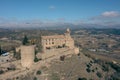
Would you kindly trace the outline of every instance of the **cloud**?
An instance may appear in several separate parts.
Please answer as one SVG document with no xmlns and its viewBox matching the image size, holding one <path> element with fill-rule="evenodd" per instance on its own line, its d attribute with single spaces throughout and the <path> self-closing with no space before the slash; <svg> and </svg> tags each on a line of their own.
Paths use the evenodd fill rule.
<svg viewBox="0 0 120 80">
<path fill-rule="evenodd" d="M 120 13 L 117 11 L 106 11 L 100 14 L 101 15 L 91 17 L 89 20 L 94 21 L 103 21 L 101 22 L 108 21 L 120 21 Z"/>
<path fill-rule="evenodd" d="M 49 6 L 49 9 L 53 9 L 51 10 L 56 9 L 56 7 L 52 5 L 53 6 Z"/>
<path fill-rule="evenodd" d="M 64 18 L 58 18 L 54 20 L 48 19 L 43 20 L 43 18 L 41 21 L 41 19 L 25 20 L 14 19 L 13 17 L 13 19 L 11 18 L 7 19 L 7 18 L 0 17 L 0 27 L 3 28 L 1 27 L 6 28 L 33 28 L 48 27 L 72 27 L 70 26 L 75 27 L 75 26 L 80 27 L 85 27 L 83 28 L 87 27 L 85 28 L 90 27 L 96 27 L 94 28 L 100 27 L 102 26 L 104 28 L 103 26 L 108 27 L 120 27 L 120 17 L 113 17 L 115 18 L 111 17 L 110 18 L 108 17 L 104 17 L 101 12 L 101 15 L 93 17 L 91 17 L 95 19 L 90 19 L 84 20 L 86 19 L 81 19 L 70 21 Z"/>
<path fill-rule="evenodd" d="M 120 16 L 120 13 L 116 11 L 105 11 L 107 12 L 103 12 L 101 15 L 101 16 L 106 17 L 116 17 Z"/>
</svg>

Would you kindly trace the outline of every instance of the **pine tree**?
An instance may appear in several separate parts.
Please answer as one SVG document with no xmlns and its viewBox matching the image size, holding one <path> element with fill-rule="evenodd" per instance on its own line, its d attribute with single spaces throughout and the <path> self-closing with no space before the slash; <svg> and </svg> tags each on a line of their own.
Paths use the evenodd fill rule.
<svg viewBox="0 0 120 80">
<path fill-rule="evenodd" d="M 23 45 L 27 45 L 29 42 L 27 36 L 25 35 L 22 42 Z"/>
</svg>

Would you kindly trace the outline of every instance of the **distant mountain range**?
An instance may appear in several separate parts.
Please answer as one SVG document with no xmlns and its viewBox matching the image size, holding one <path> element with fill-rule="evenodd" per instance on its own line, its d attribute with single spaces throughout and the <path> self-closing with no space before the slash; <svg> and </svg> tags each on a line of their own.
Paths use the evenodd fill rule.
<svg viewBox="0 0 120 80">
<path fill-rule="evenodd" d="M 119 24 L 117 25 L 106 25 L 92 24 L 75 24 L 77 25 L 70 23 L 64 23 L 60 24 L 50 25 L 43 26 L 45 25 L 38 27 L 40 26 L 31 26 L 27 27 L 29 26 L 25 27 L 20 26 L 22 27 L 19 26 L 18 28 L 18 26 L 14 27 L 10 26 L 12 27 L 0 27 L 0 30 L 4 30 L 17 29 L 41 29 L 50 30 L 63 29 L 70 28 L 71 29 L 84 28 L 99 28 L 97 29 L 102 28 L 111 28 L 120 29 L 120 25 Z"/>
</svg>

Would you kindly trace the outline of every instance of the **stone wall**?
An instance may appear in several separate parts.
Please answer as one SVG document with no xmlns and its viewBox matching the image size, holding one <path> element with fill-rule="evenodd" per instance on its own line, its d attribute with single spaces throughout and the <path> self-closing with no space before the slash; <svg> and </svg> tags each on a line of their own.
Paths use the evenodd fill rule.
<svg viewBox="0 0 120 80">
<path fill-rule="evenodd" d="M 31 46 L 21 46 L 21 63 L 22 67 L 30 68 L 34 62 L 35 52 L 35 46 L 33 45 Z"/>
<path fill-rule="evenodd" d="M 79 48 L 75 47 L 74 49 L 74 53 L 77 54 L 79 54 Z"/>
</svg>

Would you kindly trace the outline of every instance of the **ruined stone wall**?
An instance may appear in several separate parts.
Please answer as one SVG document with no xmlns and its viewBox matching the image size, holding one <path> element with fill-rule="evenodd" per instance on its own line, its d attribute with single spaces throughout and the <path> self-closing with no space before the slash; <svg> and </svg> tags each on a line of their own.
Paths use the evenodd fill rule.
<svg viewBox="0 0 120 80">
<path fill-rule="evenodd" d="M 30 68 L 34 62 L 35 52 L 35 46 L 33 45 L 31 46 L 21 46 L 21 63 L 22 67 L 25 67 Z"/>
<path fill-rule="evenodd" d="M 75 47 L 74 49 L 74 53 L 77 54 L 79 54 L 79 48 Z"/>
</svg>

